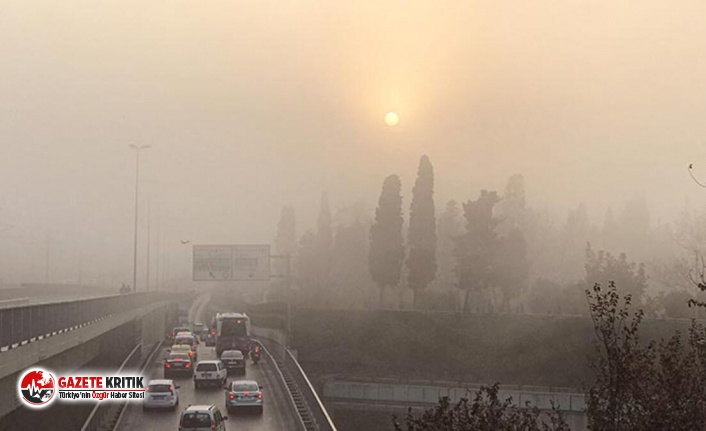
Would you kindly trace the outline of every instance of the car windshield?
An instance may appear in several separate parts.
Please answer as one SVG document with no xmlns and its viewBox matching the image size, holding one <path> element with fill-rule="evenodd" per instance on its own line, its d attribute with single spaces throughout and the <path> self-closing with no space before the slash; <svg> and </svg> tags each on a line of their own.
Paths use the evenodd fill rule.
<svg viewBox="0 0 706 431">
<path fill-rule="evenodd" d="M 165 384 L 156 384 L 154 385 L 149 385 L 147 389 L 148 392 L 157 393 L 167 393 L 171 392 L 171 385 Z"/>
<path fill-rule="evenodd" d="M 193 339 L 190 337 L 179 337 L 175 339 L 175 344 L 180 345 L 188 345 L 193 344 Z"/>
<path fill-rule="evenodd" d="M 212 363 L 201 363 L 203 364 L 199 364 L 197 368 L 197 371 L 216 371 L 216 364 Z"/>
<path fill-rule="evenodd" d="M 236 392 L 240 392 L 251 391 L 249 392 L 259 391 L 259 387 L 257 384 L 249 383 L 238 383 L 234 382 L 232 385 L 232 391 Z"/>
<path fill-rule="evenodd" d="M 181 426 L 184 428 L 193 427 L 210 427 L 211 423 L 209 414 L 205 413 L 192 413 L 184 413 L 182 422 Z"/>
<path fill-rule="evenodd" d="M 237 359 L 241 358 L 243 357 L 242 352 L 236 351 L 226 351 L 222 354 L 222 358 Z"/>
</svg>

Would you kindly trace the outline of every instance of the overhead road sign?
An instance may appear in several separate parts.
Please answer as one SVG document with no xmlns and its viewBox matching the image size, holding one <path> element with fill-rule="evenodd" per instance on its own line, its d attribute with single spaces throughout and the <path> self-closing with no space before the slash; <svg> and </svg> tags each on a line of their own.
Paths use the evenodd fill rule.
<svg viewBox="0 0 706 431">
<path fill-rule="evenodd" d="M 270 245 L 193 245 L 193 281 L 227 281 L 250 280 L 270 280 Z"/>
</svg>

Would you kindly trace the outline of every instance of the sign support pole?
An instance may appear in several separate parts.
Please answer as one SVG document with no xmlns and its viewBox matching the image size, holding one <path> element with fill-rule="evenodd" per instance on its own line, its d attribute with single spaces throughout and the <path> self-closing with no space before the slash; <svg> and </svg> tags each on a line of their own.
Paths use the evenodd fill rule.
<svg viewBox="0 0 706 431">
<path fill-rule="evenodd" d="M 286 261 L 286 287 L 287 309 L 286 336 L 286 346 L 289 347 L 292 341 L 291 316 L 291 256 L 288 252 L 285 257 Z"/>
</svg>

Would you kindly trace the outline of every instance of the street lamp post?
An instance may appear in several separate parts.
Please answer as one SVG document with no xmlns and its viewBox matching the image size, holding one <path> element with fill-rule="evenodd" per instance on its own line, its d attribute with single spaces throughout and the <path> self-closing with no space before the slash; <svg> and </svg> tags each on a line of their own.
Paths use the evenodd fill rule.
<svg viewBox="0 0 706 431">
<path fill-rule="evenodd" d="M 133 144 L 129 146 L 136 150 L 136 166 L 135 189 L 135 201 L 134 208 L 135 206 L 134 221 L 134 250 L 133 273 L 133 292 L 137 292 L 137 255 L 138 233 L 138 209 L 139 187 L 139 156 L 140 150 L 147 149 L 151 147 L 150 145 L 146 145 L 138 146 Z"/>
</svg>

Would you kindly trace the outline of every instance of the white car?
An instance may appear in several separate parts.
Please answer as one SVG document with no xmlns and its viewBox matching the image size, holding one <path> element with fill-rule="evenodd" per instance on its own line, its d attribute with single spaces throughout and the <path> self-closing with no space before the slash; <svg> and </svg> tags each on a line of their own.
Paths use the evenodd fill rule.
<svg viewBox="0 0 706 431">
<path fill-rule="evenodd" d="M 219 360 L 205 360 L 199 362 L 195 368 L 193 377 L 196 390 L 197 389 L 204 385 L 224 386 L 227 380 L 227 370 L 223 363 Z"/>
<path fill-rule="evenodd" d="M 173 380 L 167 379 L 162 379 L 158 380 L 152 380 L 148 382 L 145 393 L 142 406 L 143 410 L 158 408 L 167 408 L 175 410 L 179 403 L 179 386 L 175 384 Z"/>
<path fill-rule="evenodd" d="M 182 412 L 179 422 L 179 431 L 226 431 L 225 422 L 229 417 L 223 416 L 218 408 L 214 405 L 191 405 Z"/>
</svg>

